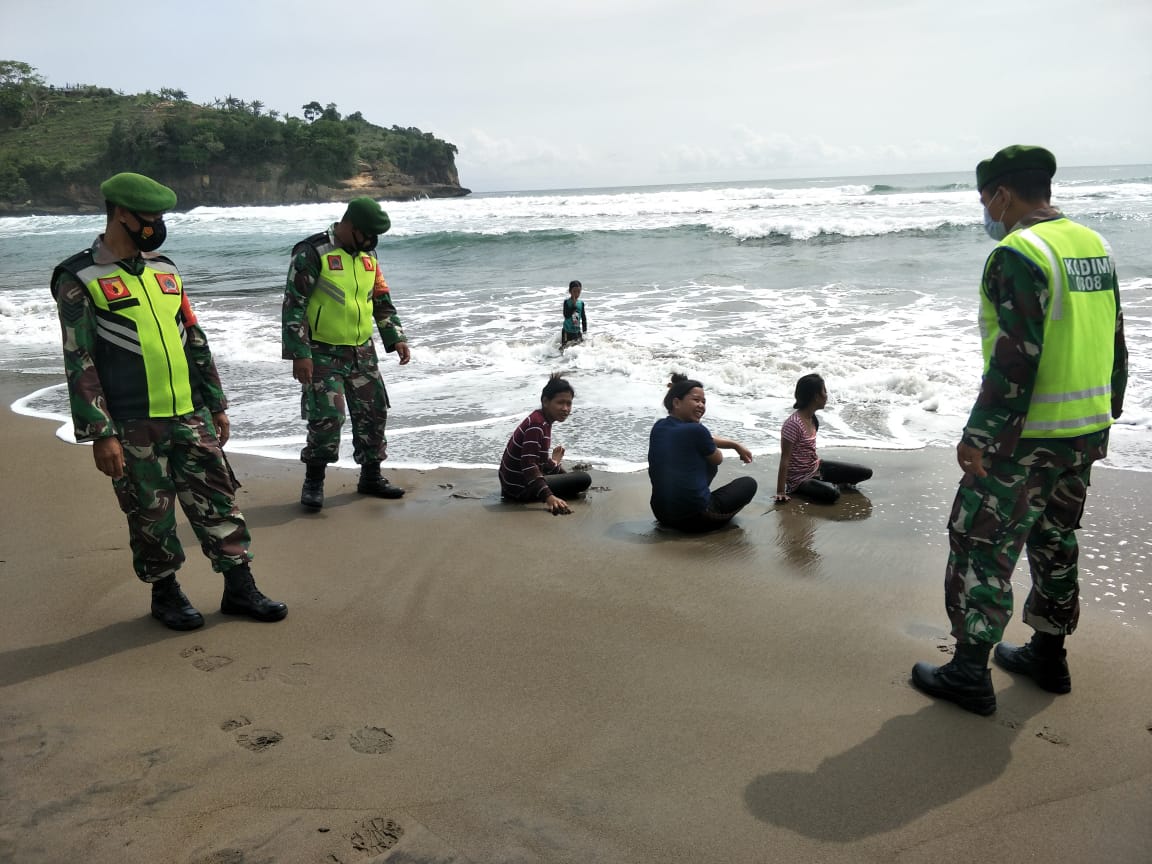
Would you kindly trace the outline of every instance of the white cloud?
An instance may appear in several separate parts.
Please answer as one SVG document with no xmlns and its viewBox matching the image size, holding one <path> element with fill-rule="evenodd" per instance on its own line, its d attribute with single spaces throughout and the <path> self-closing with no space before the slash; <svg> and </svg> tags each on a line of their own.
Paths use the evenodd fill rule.
<svg viewBox="0 0 1152 864">
<path fill-rule="evenodd" d="M 496 0 L 481 7 L 458 0 L 365 7 L 332 49 L 317 35 L 322 65 L 299 63 L 300 24 L 313 10 L 304 0 L 152 4 L 147 27 L 205 48 L 212 57 L 142 74 L 137 64 L 110 64 L 91 44 L 118 44 L 137 12 L 123 0 L 110 0 L 109 14 L 94 17 L 80 0 L 5 5 L 0 56 L 30 62 L 51 82 L 82 81 L 134 92 L 150 87 L 178 86 L 200 102 L 229 92 L 298 114 L 298 106 L 314 99 L 385 125 L 417 126 L 457 144 L 461 182 L 478 190 L 962 170 L 1009 142 L 1044 143 L 1064 165 L 1152 161 L 1152 117 L 1142 96 L 1152 84 L 1152 5 L 1145 0 L 1095 0 L 1087 20 L 1080 0 L 975 0 L 949 5 L 919 0 L 728 0 L 705 7 L 682 0 L 590 0 L 578 5 Z M 1012 44 L 1044 48 L 1037 59 L 1010 49 Z M 1085 50 L 1081 33 L 1090 24 L 1093 50 Z M 59 28 L 60 20 L 84 20 L 84 28 Z"/>
</svg>

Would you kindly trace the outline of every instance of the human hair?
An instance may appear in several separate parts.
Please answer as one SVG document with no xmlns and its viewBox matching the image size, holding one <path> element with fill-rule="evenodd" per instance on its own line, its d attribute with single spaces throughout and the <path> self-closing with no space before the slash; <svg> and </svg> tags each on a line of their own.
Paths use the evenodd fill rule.
<svg viewBox="0 0 1152 864">
<path fill-rule="evenodd" d="M 683 399 L 692 389 L 699 388 L 703 389 L 703 384 L 696 380 L 688 378 L 685 374 L 673 372 L 667 386 L 668 388 L 663 400 L 663 404 L 667 411 L 672 412 L 674 399 Z"/>
<path fill-rule="evenodd" d="M 825 389 L 825 381 L 819 374 L 811 373 L 801 377 L 796 384 L 794 409 L 803 409 L 819 396 L 820 392 Z"/>
<path fill-rule="evenodd" d="M 582 283 L 578 280 L 572 280 L 569 284 L 568 289 L 570 293 L 574 289 L 582 289 Z"/>
<path fill-rule="evenodd" d="M 1027 202 L 1049 202 L 1051 198 L 1051 177 L 1046 170 L 1025 170 L 1007 174 L 993 181 L 991 185 L 995 187 L 1006 187 L 1015 193 L 1020 198 Z"/>
<path fill-rule="evenodd" d="M 561 393 L 568 393 L 575 397 L 574 389 L 571 384 L 558 373 L 553 373 L 542 390 L 541 395 L 541 401 L 548 401 L 554 398 Z"/>
<path fill-rule="evenodd" d="M 111 220 L 115 210 L 118 205 L 115 204 L 110 201 L 105 200 L 106 214 L 107 218 Z"/>
</svg>

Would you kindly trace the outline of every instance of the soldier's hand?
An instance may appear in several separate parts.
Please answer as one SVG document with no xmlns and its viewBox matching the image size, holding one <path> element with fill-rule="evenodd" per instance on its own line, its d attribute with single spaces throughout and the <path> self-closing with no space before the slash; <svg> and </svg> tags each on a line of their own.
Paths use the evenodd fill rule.
<svg viewBox="0 0 1152 864">
<path fill-rule="evenodd" d="M 977 477 L 986 477 L 987 473 L 983 466 L 982 455 L 982 450 L 960 442 L 957 448 L 957 461 L 962 471 L 966 474 L 971 474 Z"/>
<path fill-rule="evenodd" d="M 119 479 L 124 475 L 125 464 L 122 445 L 117 437 L 112 436 L 96 440 L 93 444 L 93 455 L 96 466 L 100 471 L 114 480 Z"/>
<path fill-rule="evenodd" d="M 230 438 L 230 423 L 229 419 L 224 411 L 220 411 L 212 414 L 212 418 L 216 431 L 216 435 L 222 448 Z"/>
<path fill-rule="evenodd" d="M 303 359 L 294 359 L 292 371 L 295 379 L 303 385 L 310 385 L 313 375 L 313 361 L 309 358 Z"/>
<path fill-rule="evenodd" d="M 399 365 L 405 365 L 409 363 L 411 358 L 410 351 L 406 343 L 404 342 L 398 342 L 394 347 L 399 359 Z"/>
</svg>

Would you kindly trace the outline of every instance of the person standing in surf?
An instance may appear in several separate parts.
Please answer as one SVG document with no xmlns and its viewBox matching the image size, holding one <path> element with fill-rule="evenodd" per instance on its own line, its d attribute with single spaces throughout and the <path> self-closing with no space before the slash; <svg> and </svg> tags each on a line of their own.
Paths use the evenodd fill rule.
<svg viewBox="0 0 1152 864">
<path fill-rule="evenodd" d="M 569 285 L 569 297 L 563 301 L 563 321 L 561 337 L 561 350 L 571 343 L 583 341 L 583 335 L 587 330 L 587 321 L 584 302 L 580 299 L 582 292 L 582 283 L 578 280 L 572 280 Z"/>
</svg>

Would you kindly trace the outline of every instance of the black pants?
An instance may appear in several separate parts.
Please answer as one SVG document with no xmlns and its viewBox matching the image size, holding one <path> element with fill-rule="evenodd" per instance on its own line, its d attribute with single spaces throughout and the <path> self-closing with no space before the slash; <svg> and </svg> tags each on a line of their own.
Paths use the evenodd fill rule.
<svg viewBox="0 0 1152 864">
<path fill-rule="evenodd" d="M 664 525 L 689 533 L 703 533 L 723 527 L 742 509 L 752 500 L 757 490 L 757 481 L 750 477 L 739 477 L 730 483 L 711 492 L 708 509 L 699 513 L 673 520 L 661 518 L 657 513 L 657 519 Z"/>
<path fill-rule="evenodd" d="M 840 484 L 851 485 L 870 479 L 873 474 L 872 469 L 854 464 L 821 460 L 819 471 L 815 477 L 801 484 L 791 493 L 821 503 L 834 503 L 841 495 Z"/>
<path fill-rule="evenodd" d="M 591 484 L 591 478 L 588 473 L 581 471 L 572 471 L 563 473 L 545 475 L 544 479 L 553 495 L 563 499 L 575 496 L 587 490 Z"/>
</svg>

